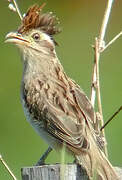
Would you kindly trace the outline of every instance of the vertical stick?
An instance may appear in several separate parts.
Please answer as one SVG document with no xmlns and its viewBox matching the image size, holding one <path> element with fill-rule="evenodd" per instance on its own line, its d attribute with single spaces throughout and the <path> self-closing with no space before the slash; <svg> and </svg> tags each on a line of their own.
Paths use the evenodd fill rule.
<svg viewBox="0 0 122 180">
<path fill-rule="evenodd" d="M 16 0 L 13 0 L 13 2 L 15 6 L 17 12 L 21 20 L 23 19 L 22 15 L 19 8 L 17 3 Z"/>
<path fill-rule="evenodd" d="M 95 43 L 95 61 L 94 65 L 92 81 L 91 98 L 91 102 L 93 106 L 94 107 L 96 96 L 96 92 L 97 94 L 97 98 L 98 112 L 99 112 L 101 116 L 100 127 L 102 127 L 104 123 L 103 118 L 102 108 L 101 97 L 100 89 L 99 72 L 99 63 L 101 50 L 104 40 L 105 35 L 107 28 L 108 23 L 111 11 L 112 5 L 112 4 L 114 0 L 108 0 L 108 1 L 102 23 L 99 35 L 99 38 L 96 38 Z M 104 128 L 101 132 L 101 135 L 104 139 L 105 137 L 105 135 Z M 105 144 L 104 151 L 107 156 L 107 148 Z"/>
<path fill-rule="evenodd" d="M 112 3 L 115 1 L 113 0 L 108 0 L 108 1 L 105 12 L 102 24 L 100 31 L 99 38 L 100 41 L 98 42 L 101 43 L 100 45 L 99 43 L 99 47 L 101 47 L 102 42 L 104 41 L 105 34 L 106 32 L 109 19 L 111 11 L 112 5 Z"/>
</svg>

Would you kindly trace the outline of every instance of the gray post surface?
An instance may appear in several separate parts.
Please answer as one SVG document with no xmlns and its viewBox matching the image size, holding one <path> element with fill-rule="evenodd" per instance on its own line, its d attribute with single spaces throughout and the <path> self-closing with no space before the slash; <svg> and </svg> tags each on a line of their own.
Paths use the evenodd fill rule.
<svg viewBox="0 0 122 180">
<path fill-rule="evenodd" d="M 22 180 L 89 180 L 89 178 L 87 174 L 85 169 L 82 167 L 76 164 L 69 164 L 63 165 L 59 164 L 56 164 L 52 165 L 47 165 L 37 166 L 29 167 L 25 167 L 21 169 Z M 118 175 L 118 177 L 122 180 L 122 168 L 116 167 L 115 168 L 115 169 Z"/>
<path fill-rule="evenodd" d="M 47 165 L 37 166 L 29 167 L 25 167 L 21 169 L 22 180 L 89 180 L 88 176 L 87 175 L 86 170 L 80 166 L 75 164 L 69 164 L 63 165 L 59 164 L 56 164 L 52 165 Z"/>
</svg>

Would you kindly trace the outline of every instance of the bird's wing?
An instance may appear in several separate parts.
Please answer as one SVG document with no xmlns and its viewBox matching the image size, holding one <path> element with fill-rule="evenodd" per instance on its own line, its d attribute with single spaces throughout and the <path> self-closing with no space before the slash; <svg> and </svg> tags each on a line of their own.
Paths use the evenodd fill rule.
<svg viewBox="0 0 122 180">
<path fill-rule="evenodd" d="M 94 110 L 92 105 L 90 101 L 83 91 L 78 87 L 76 88 L 74 89 L 76 90 L 74 90 L 77 101 L 78 104 L 81 109 L 82 107 L 82 110 L 85 114 L 90 122 L 93 124 L 97 123 L 96 122 L 96 118 Z"/>
<path fill-rule="evenodd" d="M 85 94 L 76 87 L 76 88 L 71 91 L 67 99 L 62 96 L 59 96 L 58 99 L 57 104 L 50 103 L 48 100 L 47 104 L 48 102 L 47 108 L 48 106 L 47 121 L 48 119 L 47 128 L 48 132 L 52 135 L 56 137 L 60 140 L 73 147 L 77 149 L 84 150 L 82 149 L 86 150 L 89 146 L 89 143 L 87 139 L 85 138 L 87 137 L 86 130 L 86 126 L 88 126 L 88 121 L 93 119 L 94 117 L 94 112 L 89 100 L 88 99 Z"/>
<path fill-rule="evenodd" d="M 58 109 L 50 104 L 49 103 L 48 109 L 48 113 L 47 117 L 48 121 L 47 126 L 47 131 L 53 136 L 54 136 L 60 140 L 58 141 L 64 142 L 70 146 L 80 150 L 83 149 L 85 150 L 89 145 L 89 144 L 85 138 L 85 121 L 83 118 L 81 124 L 80 122 L 76 123 L 77 119 L 74 118 L 66 114 L 61 110 Z"/>
</svg>

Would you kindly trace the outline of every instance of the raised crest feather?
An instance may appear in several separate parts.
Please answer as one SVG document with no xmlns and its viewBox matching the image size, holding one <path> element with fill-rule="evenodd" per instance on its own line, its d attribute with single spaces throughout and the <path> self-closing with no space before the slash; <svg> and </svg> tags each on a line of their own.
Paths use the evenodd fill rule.
<svg viewBox="0 0 122 180">
<path fill-rule="evenodd" d="M 60 30 L 57 26 L 58 22 L 56 17 L 50 13 L 42 13 L 42 10 L 45 5 L 45 3 L 43 4 L 39 7 L 38 5 L 31 6 L 28 10 L 26 14 L 22 20 L 22 25 L 19 27 L 18 32 L 22 34 L 23 33 L 25 33 L 31 29 L 37 29 L 37 28 L 51 36 L 56 34 L 60 32 Z"/>
</svg>

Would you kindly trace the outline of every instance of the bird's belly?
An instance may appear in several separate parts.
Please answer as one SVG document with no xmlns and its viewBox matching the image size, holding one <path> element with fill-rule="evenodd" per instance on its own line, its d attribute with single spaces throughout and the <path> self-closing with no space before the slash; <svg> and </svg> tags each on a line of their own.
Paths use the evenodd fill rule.
<svg viewBox="0 0 122 180">
<path fill-rule="evenodd" d="M 27 120 L 38 134 L 40 137 L 46 141 L 48 145 L 55 149 L 57 149 L 57 144 L 58 146 L 59 142 L 57 142 L 56 138 L 52 136 L 45 130 L 43 121 L 39 121 L 33 118 L 32 114 L 31 114 L 26 106 L 25 102 L 26 101 L 22 100 L 23 110 L 24 108 L 24 113 L 26 117 Z"/>
</svg>

